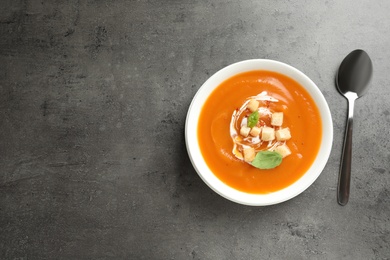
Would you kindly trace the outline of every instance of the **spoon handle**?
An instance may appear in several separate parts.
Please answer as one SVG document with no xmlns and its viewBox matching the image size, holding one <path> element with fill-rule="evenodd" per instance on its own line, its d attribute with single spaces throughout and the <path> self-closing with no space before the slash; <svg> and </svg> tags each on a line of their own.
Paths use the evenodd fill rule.
<svg viewBox="0 0 390 260">
<path fill-rule="evenodd" d="M 346 126 L 345 135 L 341 160 L 341 165 L 339 174 L 338 191 L 338 203 L 343 206 L 347 204 L 349 199 L 350 187 L 351 172 L 352 152 L 352 140 L 353 120 L 354 102 L 356 98 L 354 97 L 348 97 L 348 118 Z"/>
</svg>

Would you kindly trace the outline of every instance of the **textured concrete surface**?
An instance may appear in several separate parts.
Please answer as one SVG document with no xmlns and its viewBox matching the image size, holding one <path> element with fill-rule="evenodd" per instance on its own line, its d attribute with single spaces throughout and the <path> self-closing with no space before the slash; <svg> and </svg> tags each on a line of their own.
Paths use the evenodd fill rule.
<svg viewBox="0 0 390 260">
<path fill-rule="evenodd" d="M 52 1 L 2 0 L 0 11 L 0 259 L 390 259 L 390 146 L 389 142 L 390 122 L 389 83 L 390 1 L 261 1 L 159 0 L 139 1 L 95 1 L 64 0 Z M 328 101 L 333 117 L 335 135 L 330 159 L 322 174 L 312 186 L 296 198 L 276 206 L 264 207 L 247 207 L 230 202 L 211 191 L 200 179 L 189 162 L 184 143 L 184 122 L 189 103 L 200 86 L 209 76 L 226 65 L 249 58 L 270 58 L 291 64 L 306 73 L 319 87 Z M 373 59 L 375 73 L 368 94 L 356 102 L 353 155 L 353 174 L 350 203 L 343 208 L 336 203 L 336 186 L 346 116 L 347 102 L 337 92 L 334 83 L 335 71 L 345 55 L 357 48 L 365 49 Z"/>
</svg>

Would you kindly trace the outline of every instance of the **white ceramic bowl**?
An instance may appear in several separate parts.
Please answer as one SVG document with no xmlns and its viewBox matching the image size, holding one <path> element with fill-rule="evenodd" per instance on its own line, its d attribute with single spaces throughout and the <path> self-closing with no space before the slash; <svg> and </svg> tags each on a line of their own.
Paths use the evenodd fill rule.
<svg viewBox="0 0 390 260">
<path fill-rule="evenodd" d="M 188 111 L 185 128 L 185 140 L 188 153 L 193 166 L 201 178 L 209 187 L 222 196 L 236 203 L 253 206 L 262 206 L 271 205 L 283 202 L 297 196 L 310 186 L 318 177 L 326 164 L 330 154 L 333 138 L 333 126 L 330 111 L 327 103 L 324 97 L 314 82 L 303 73 L 297 69 L 287 64 L 272 60 L 260 59 L 254 59 L 252 60 L 247 60 L 232 64 L 222 69 L 213 75 L 203 84 L 194 97 Z M 227 185 L 215 176 L 204 161 L 199 147 L 197 135 L 197 129 L 199 116 L 204 103 L 213 90 L 221 84 L 225 80 L 237 74 L 254 70 L 265 70 L 277 72 L 285 75 L 293 79 L 302 85 L 308 92 L 314 100 L 320 112 L 322 123 L 322 138 L 320 148 L 317 156 L 312 165 L 302 177 L 291 185 L 281 190 L 267 194 L 252 194 L 239 191 Z"/>
</svg>

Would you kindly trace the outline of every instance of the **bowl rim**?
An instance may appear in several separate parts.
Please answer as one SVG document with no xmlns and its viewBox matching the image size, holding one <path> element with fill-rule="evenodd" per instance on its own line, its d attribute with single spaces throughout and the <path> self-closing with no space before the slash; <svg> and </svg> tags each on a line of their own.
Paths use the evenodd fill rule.
<svg viewBox="0 0 390 260">
<path fill-rule="evenodd" d="M 279 61 L 267 59 L 250 59 L 237 62 L 220 69 L 205 81 L 195 94 L 191 102 L 187 113 L 185 125 L 185 139 L 186 147 L 191 163 L 202 180 L 213 190 L 218 194 L 227 199 L 240 204 L 251 206 L 264 206 L 277 204 L 291 199 L 300 194 L 313 184 L 322 172 L 329 158 L 333 141 L 333 125 L 330 110 L 327 101 L 318 87 L 311 79 L 302 72 L 294 67 L 285 63 Z M 205 101 L 213 90 L 224 81 L 233 76 L 241 73 L 255 70 L 263 70 L 277 72 L 290 77 L 304 87 L 314 100 L 319 110 L 322 123 L 322 136 L 320 148 L 314 161 L 306 173 L 299 179 L 289 186 L 280 190 L 266 194 L 256 194 L 248 193 L 234 189 L 223 182 L 211 171 L 203 159 L 198 143 L 197 130 L 199 115 Z"/>
</svg>

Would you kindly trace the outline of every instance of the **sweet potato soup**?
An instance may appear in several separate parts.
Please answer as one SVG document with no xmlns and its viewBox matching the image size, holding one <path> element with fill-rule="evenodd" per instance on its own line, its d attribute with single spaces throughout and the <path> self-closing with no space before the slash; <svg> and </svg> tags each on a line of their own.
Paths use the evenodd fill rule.
<svg viewBox="0 0 390 260">
<path fill-rule="evenodd" d="M 273 192 L 285 188 L 299 179 L 312 164 L 319 150 L 322 133 L 322 127 L 319 111 L 310 95 L 300 84 L 285 75 L 268 71 L 252 71 L 237 75 L 225 81 L 213 91 L 203 106 L 199 120 L 197 132 L 201 152 L 208 166 L 217 177 L 226 184 L 238 190 L 249 193 L 262 194 Z M 261 165 L 262 159 L 260 154 L 267 159 L 269 154 L 278 156 L 270 167 Z M 254 166 L 260 162 L 260 166 Z"/>
</svg>

